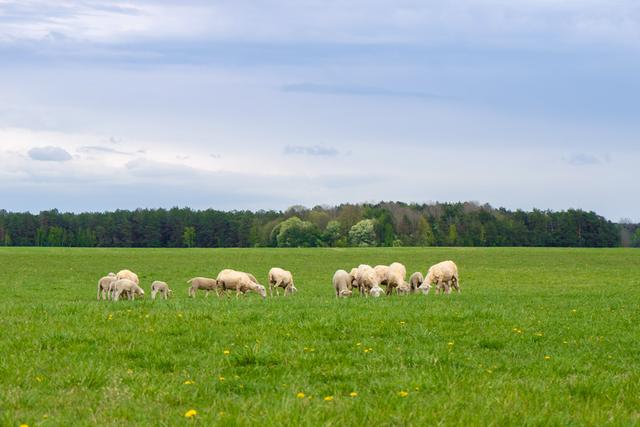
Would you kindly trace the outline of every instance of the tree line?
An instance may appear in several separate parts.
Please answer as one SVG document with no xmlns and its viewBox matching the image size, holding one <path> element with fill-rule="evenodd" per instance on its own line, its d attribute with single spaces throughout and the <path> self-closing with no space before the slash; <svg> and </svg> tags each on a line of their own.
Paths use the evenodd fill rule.
<svg viewBox="0 0 640 427">
<path fill-rule="evenodd" d="M 470 202 L 460 203 L 409 204 L 398 202 L 386 202 L 375 204 L 344 204 L 332 207 L 318 206 L 311 208 L 295 206 L 283 211 L 242 211 L 194 210 L 187 208 L 120 210 L 112 212 L 78 213 L 64 213 L 54 210 L 43 211 L 38 214 L 0 211 L 0 246 L 142 247 L 318 247 L 375 246 L 527 246 L 594 247 L 640 246 L 640 226 L 632 224 L 616 224 L 594 213 L 580 210 L 554 211 L 513 211 Z"/>
</svg>

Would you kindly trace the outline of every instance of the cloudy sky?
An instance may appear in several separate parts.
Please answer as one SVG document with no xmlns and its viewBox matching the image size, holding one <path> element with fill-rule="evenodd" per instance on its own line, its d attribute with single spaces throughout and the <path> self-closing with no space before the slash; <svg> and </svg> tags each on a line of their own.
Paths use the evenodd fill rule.
<svg viewBox="0 0 640 427">
<path fill-rule="evenodd" d="M 14 211 L 50 209 L 89 211 L 123 208 L 189 206 L 195 208 L 250 209 L 387 200 L 414 202 L 471 200 L 509 208 L 591 209 L 615 221 L 625 216 L 640 222 L 640 200 L 637 196 L 640 159 L 640 3 L 635 0 L 367 0 L 175 1 L 51 0 L 0 0 L 0 208 Z"/>
</svg>

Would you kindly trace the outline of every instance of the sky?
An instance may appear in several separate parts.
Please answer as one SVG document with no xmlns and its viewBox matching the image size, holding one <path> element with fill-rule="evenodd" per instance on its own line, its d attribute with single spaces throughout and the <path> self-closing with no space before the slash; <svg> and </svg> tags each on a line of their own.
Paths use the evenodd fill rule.
<svg viewBox="0 0 640 427">
<path fill-rule="evenodd" d="M 403 201 L 417 203 L 471 201 L 512 209 L 590 209 L 614 221 L 625 217 L 640 223 L 639 181 L 640 145 L 640 3 L 635 0 L 411 0 L 125 1 L 103 0 L 0 0 L 0 209 L 35 212 L 53 208 L 73 212 L 182 206 L 198 209 L 284 209 L 293 205 L 333 205 L 345 202 Z"/>
</svg>

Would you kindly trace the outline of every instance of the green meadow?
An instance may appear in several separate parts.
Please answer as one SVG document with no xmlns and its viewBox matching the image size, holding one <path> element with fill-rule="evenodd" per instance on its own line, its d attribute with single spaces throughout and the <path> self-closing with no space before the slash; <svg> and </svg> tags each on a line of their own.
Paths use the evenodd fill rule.
<svg viewBox="0 0 640 427">
<path fill-rule="evenodd" d="M 112 249 L 0 248 L 0 426 L 143 425 L 164 426 L 187 425 L 301 425 L 305 426 L 490 425 L 640 425 L 640 251 L 628 249 L 459 248 L 238 249 Z M 458 264 L 462 294 L 336 299 L 330 281 L 336 268 L 404 262 L 408 273 L 427 270 L 429 265 L 450 258 Z M 252 272 L 265 286 L 267 273 L 272 265 L 292 270 L 299 293 L 291 297 L 261 299 L 258 295 L 188 298 L 186 281 L 195 276 L 214 276 L 224 267 Z M 147 296 L 139 301 L 96 301 L 97 281 L 102 275 L 125 268 L 138 272 Z M 175 293 L 169 301 L 149 299 L 152 280 L 166 280 Z"/>
</svg>

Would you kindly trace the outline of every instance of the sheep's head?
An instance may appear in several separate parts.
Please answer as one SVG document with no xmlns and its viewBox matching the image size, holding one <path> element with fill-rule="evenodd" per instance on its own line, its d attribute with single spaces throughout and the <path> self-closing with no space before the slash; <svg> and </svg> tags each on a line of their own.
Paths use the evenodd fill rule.
<svg viewBox="0 0 640 427">
<path fill-rule="evenodd" d="M 296 287 L 292 284 L 290 288 L 290 293 L 293 294 L 297 292 L 298 291 Z"/>
<path fill-rule="evenodd" d="M 262 296 L 262 298 L 266 298 L 266 289 L 263 285 L 257 284 L 256 283 L 255 290 L 256 292 Z"/>
<path fill-rule="evenodd" d="M 350 290 L 342 290 L 339 295 L 342 297 L 348 297 L 352 295 L 352 291 Z"/>
<path fill-rule="evenodd" d="M 379 297 L 382 293 L 383 292 L 382 288 L 376 286 L 376 287 L 371 288 L 370 293 L 373 297 Z"/>
<path fill-rule="evenodd" d="M 431 287 L 427 282 L 425 282 L 417 289 L 425 295 L 427 295 L 428 294 Z"/>
</svg>

